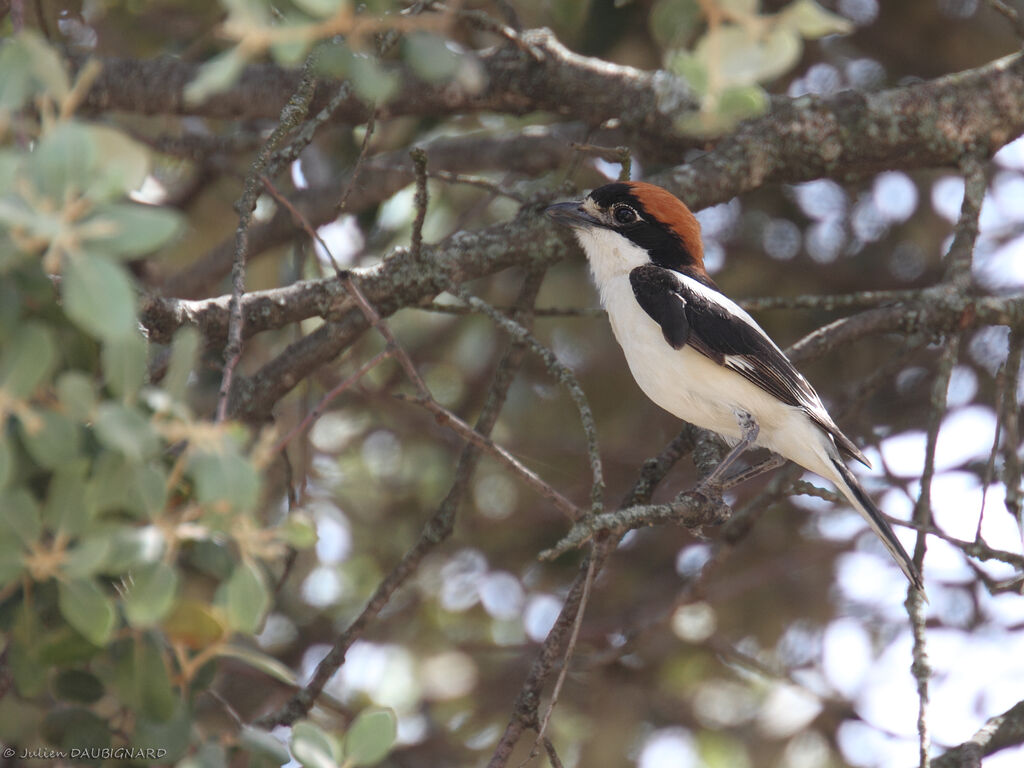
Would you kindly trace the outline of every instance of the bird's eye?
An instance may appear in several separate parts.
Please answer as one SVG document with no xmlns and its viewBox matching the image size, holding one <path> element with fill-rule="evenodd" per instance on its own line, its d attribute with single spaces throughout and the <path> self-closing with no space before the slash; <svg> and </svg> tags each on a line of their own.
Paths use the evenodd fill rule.
<svg viewBox="0 0 1024 768">
<path fill-rule="evenodd" d="M 613 212 L 613 216 L 616 222 L 623 225 L 632 223 L 638 220 L 638 214 L 630 207 L 626 205 L 620 205 L 615 208 Z"/>
</svg>

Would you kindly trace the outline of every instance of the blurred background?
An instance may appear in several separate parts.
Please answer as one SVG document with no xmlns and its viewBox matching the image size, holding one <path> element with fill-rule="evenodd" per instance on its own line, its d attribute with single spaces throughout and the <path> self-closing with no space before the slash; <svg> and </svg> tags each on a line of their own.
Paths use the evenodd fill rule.
<svg viewBox="0 0 1024 768">
<path fill-rule="evenodd" d="M 811 496 L 794 494 L 770 505 L 726 561 L 706 567 L 719 531 L 705 528 L 705 539 L 671 526 L 629 533 L 595 582 L 565 686 L 547 731 L 565 765 L 608 768 L 907 766 L 917 763 L 917 696 L 903 576 L 854 510 Z M 397 742 L 383 765 L 418 767 L 485 765 L 510 716 L 513 701 L 579 567 L 579 552 L 541 563 L 536 556 L 567 532 L 564 517 L 492 459 L 482 459 L 449 540 L 430 554 L 349 653 L 313 720 L 330 732 L 371 704 L 397 713 Z M 749 53 L 734 84 L 753 113 L 778 98 L 895 88 L 980 66 L 1021 47 L 1010 23 L 982 0 L 821 0 L 820 4 L 748 0 L 506 0 L 462 5 L 528 29 L 546 26 L 572 51 L 620 64 L 692 75 L 707 119 L 688 128 L 679 157 L 633 151 L 631 175 L 636 180 L 705 153 L 736 122 L 724 90 L 696 81 L 710 73 L 700 47 L 716 12 L 759 41 L 726 50 L 723 66 Z M 284 579 L 247 646 L 282 663 L 305 681 L 384 576 L 395 566 L 448 491 L 462 442 L 423 410 L 392 395 L 409 389 L 396 362 L 387 360 L 336 400 L 308 433 L 288 445 L 289 469 L 274 461 L 265 472 L 260 518 L 268 525 L 292 517 L 315 527 L 315 545 L 264 563 L 272 579 Z M 939 282 L 965 184 L 955 168 L 895 170 L 763 188 L 700 212 L 708 270 L 728 295 L 744 300 L 918 289 Z M 1024 606 L 1018 569 L 1005 561 L 969 559 L 960 547 L 932 536 L 926 558 L 928 653 L 934 672 L 928 721 L 936 747 L 954 746 L 1024 697 Z M 866 453 L 874 467 L 856 469 L 887 514 L 909 520 L 919 493 L 940 340 L 890 335 L 868 337 L 800 365 L 844 430 Z M 157 293 L 235 231 L 240 180 L 272 120 L 96 114 L 150 150 L 154 167 L 133 199 L 179 210 L 186 224 L 180 237 L 154 255 L 128 263 L 138 286 Z M 1002 472 L 1007 449 L 998 433 L 1000 399 L 1024 400 L 1020 372 L 1006 370 L 1010 329 L 990 327 L 964 333 L 939 432 L 932 494 L 935 524 L 950 537 L 1022 555 L 1020 521 L 1008 510 Z M 579 379 L 595 414 L 610 508 L 629 491 L 646 459 L 657 454 L 682 428 L 637 390 L 602 313 L 579 253 L 547 270 L 536 303 L 535 333 Z M 5 32 L 16 23 L 42 32 L 68 55 L 208 62 L 229 48 L 221 22 L 250 13 L 316 13 L 313 0 L 282 4 L 89 0 L 78 3 L 3 3 Z M 434 304 L 400 309 L 388 322 L 440 404 L 473 423 L 507 339 L 488 318 L 453 310 L 454 298 L 443 293 Z M 591 486 L 584 434 L 571 399 L 534 356 L 526 356 L 494 431 L 494 439 L 577 504 L 587 505 Z M 431 178 L 423 238 L 428 243 L 510 219 L 523 201 L 556 191 L 568 199 L 621 174 L 620 164 L 567 149 L 561 158 L 535 168 L 473 171 L 489 188 Z M 972 272 L 978 291 L 1001 296 L 1024 291 L 1024 140 L 999 150 L 991 165 Z M 281 704 L 292 691 L 249 663 L 226 660 L 209 683 L 216 696 L 195 698 L 191 747 L 176 758 L 206 766 L 196 744 L 220 743 L 222 760 L 246 765 L 233 740 L 231 710 L 247 723 Z M 367 269 L 409 242 L 415 217 L 414 188 L 406 179 L 382 199 L 360 202 L 361 185 L 352 185 L 352 208 L 317 228 L 339 265 Z M 572 117 L 478 113 L 379 119 L 368 141 L 367 166 L 431 141 L 534 130 Z M 282 196 L 335 193 L 357 163 L 368 126 L 329 122 L 276 184 Z M 399 45 L 356 80 L 386 93 L 389 67 L 403 65 L 436 79 L 473 77 L 465 55 L 498 39 L 458 22 L 419 46 Z M 333 276 L 326 253 L 298 230 L 250 261 L 247 290 Z M 366 332 L 343 358 L 302 383 L 274 409 L 282 430 L 297 424 L 329 389 L 384 347 L 379 335 Z M 753 312 L 783 348 L 854 309 L 778 307 Z M 248 339 L 240 371 L 249 374 L 322 321 L 315 318 Z M 190 381 L 189 403 L 195 414 L 211 414 L 220 380 L 221 349 L 206 349 Z M 468 284 L 470 290 L 498 307 L 513 304 L 525 272 L 514 267 Z M 822 29 L 778 40 L 750 31 L 794 6 L 814 14 Z M 181 590 L 221 572 L 198 547 L 181 560 Z M 654 494 L 663 501 L 692 486 L 697 476 L 687 457 Z M 772 480 L 770 475 L 736 489 L 729 500 L 739 509 Z M 1024 750 L 1017 746 L 985 760 L 986 768 L 1020 766 Z M 194 299 L 230 293 L 224 273 L 198 286 Z M 258 224 L 280 214 L 280 203 L 264 194 L 255 213 Z M 364 13 L 395 13 L 401 6 L 372 1 Z M 913 531 L 899 528 L 900 539 L 913 551 Z"/>
</svg>

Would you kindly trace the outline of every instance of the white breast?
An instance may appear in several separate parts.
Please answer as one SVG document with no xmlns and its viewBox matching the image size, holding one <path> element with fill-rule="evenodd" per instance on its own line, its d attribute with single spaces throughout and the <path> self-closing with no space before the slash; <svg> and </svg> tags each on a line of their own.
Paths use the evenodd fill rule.
<svg viewBox="0 0 1024 768">
<path fill-rule="evenodd" d="M 741 437 L 736 415 L 739 410 L 754 415 L 761 427 L 757 443 L 821 474 L 826 474 L 831 468 L 827 461 L 828 439 L 801 409 L 787 405 L 738 374 L 715 363 L 689 346 L 674 350 L 665 339 L 661 328 L 642 308 L 636 300 L 628 277 L 631 270 L 648 262 L 647 253 L 615 233 L 591 230 L 579 232 L 579 239 L 587 253 L 593 276 L 616 338 L 622 348 L 632 375 L 643 392 L 655 403 L 678 418 L 718 433 L 732 443 Z"/>
</svg>

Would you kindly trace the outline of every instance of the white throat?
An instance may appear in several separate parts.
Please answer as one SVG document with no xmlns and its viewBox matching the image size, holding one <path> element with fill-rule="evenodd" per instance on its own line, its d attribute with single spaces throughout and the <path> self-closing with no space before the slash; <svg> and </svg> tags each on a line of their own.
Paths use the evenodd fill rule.
<svg viewBox="0 0 1024 768">
<path fill-rule="evenodd" d="M 575 235 L 587 257 L 594 281 L 600 293 L 602 306 L 607 306 L 607 292 L 611 284 L 617 279 L 628 279 L 629 273 L 637 267 L 650 263 L 649 253 L 618 233 L 602 228 L 575 229 Z"/>
</svg>

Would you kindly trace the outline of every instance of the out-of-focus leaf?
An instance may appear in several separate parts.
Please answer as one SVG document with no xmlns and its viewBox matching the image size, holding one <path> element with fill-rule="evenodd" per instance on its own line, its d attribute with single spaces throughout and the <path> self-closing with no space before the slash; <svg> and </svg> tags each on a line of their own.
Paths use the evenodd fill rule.
<svg viewBox="0 0 1024 768">
<path fill-rule="evenodd" d="M 52 332 L 48 327 L 33 321 L 23 323 L 13 338 L 8 342 L 0 356 L 0 386 L 8 395 L 22 399 L 30 397 L 41 383 L 50 375 L 57 361 L 57 351 Z"/>
<path fill-rule="evenodd" d="M 103 650 L 98 647 L 85 641 L 79 632 L 68 626 L 63 626 L 53 630 L 49 630 L 38 644 L 38 661 L 47 666 L 66 667 L 75 666 L 87 663 Z"/>
<path fill-rule="evenodd" d="M 61 568 L 63 574 L 67 577 L 75 579 L 87 577 L 97 573 L 104 564 L 111 547 L 110 539 L 103 535 L 92 535 L 84 537 L 68 550 L 66 559 Z"/>
<path fill-rule="evenodd" d="M 292 0 L 296 6 L 314 17 L 327 18 L 350 4 L 350 0 Z"/>
<path fill-rule="evenodd" d="M 338 750 L 329 735 L 316 725 L 308 721 L 301 721 L 293 726 L 290 746 L 292 755 L 306 768 L 336 768 L 339 762 Z"/>
<path fill-rule="evenodd" d="M 74 120 L 62 120 L 42 136 L 35 149 L 29 157 L 27 167 L 37 190 L 55 202 L 58 206 L 63 204 L 68 192 L 74 191 L 82 195 L 95 179 L 96 159 L 97 151 L 90 126 Z"/>
<path fill-rule="evenodd" d="M 85 478 L 88 460 L 84 458 L 56 468 L 50 480 L 43 510 L 43 520 L 52 531 L 61 533 L 69 537 L 76 537 L 84 531 L 93 513 L 92 506 L 86 492 Z"/>
<path fill-rule="evenodd" d="M 716 0 L 716 3 L 723 11 L 740 16 L 748 16 L 756 14 L 759 10 L 760 0 Z"/>
<path fill-rule="evenodd" d="M 47 468 L 54 469 L 70 463 L 78 456 L 81 445 L 81 434 L 78 424 L 63 414 L 53 410 L 39 410 L 34 412 L 34 417 L 30 420 L 21 420 L 22 439 L 28 452 L 39 465 Z"/>
<path fill-rule="evenodd" d="M 381 104 L 385 102 L 397 91 L 399 84 L 399 77 L 398 73 L 386 70 L 375 58 L 363 55 L 353 57 L 350 67 L 350 75 L 357 94 L 365 101 Z"/>
<path fill-rule="evenodd" d="M 314 63 L 315 68 L 318 74 L 325 77 L 330 77 L 341 79 L 348 76 L 354 56 L 350 48 L 342 40 L 332 40 L 319 43 L 316 49 L 316 57 Z"/>
<path fill-rule="evenodd" d="M 404 58 L 415 73 L 423 80 L 436 83 L 448 81 L 455 75 L 459 65 L 459 58 L 447 45 L 444 39 L 436 35 L 425 32 L 413 32 L 404 39 Z"/>
<path fill-rule="evenodd" d="M 220 651 L 218 655 L 239 660 L 277 680 L 287 685 L 293 686 L 297 684 L 296 676 L 289 668 L 276 659 L 253 648 L 233 645 L 226 645 Z"/>
<path fill-rule="evenodd" d="M 244 726 L 239 736 L 239 742 L 240 746 L 250 752 L 258 753 L 260 757 L 268 759 L 271 765 L 282 765 L 288 762 L 291 758 L 288 748 L 270 733 L 265 730 L 249 726 Z"/>
<path fill-rule="evenodd" d="M 145 628 L 153 626 L 162 620 L 172 607 L 177 589 L 178 577 L 175 568 L 162 561 L 158 561 L 138 569 L 132 573 L 122 603 L 126 618 L 129 624 L 137 628 Z"/>
<path fill-rule="evenodd" d="M 105 343 L 102 350 L 102 364 L 105 383 L 113 393 L 126 402 L 134 401 L 145 380 L 147 351 L 145 340 L 136 332 L 131 335 Z"/>
<path fill-rule="evenodd" d="M 751 86 L 743 86 L 724 90 L 719 97 L 718 108 L 719 113 L 731 123 L 762 114 L 766 111 L 768 104 L 768 97 L 765 91 L 759 86 L 753 85 Z"/>
<path fill-rule="evenodd" d="M 236 46 L 219 54 L 202 65 L 195 79 L 185 87 L 184 94 L 187 103 L 193 105 L 198 104 L 217 93 L 231 87 L 239 78 L 247 62 L 247 58 L 243 52 Z"/>
<path fill-rule="evenodd" d="M 38 91 L 45 91 L 58 101 L 64 100 L 70 89 L 70 83 L 58 53 L 34 30 L 25 29 L 0 46 L 0 72 L 4 73 L 0 81 L 0 109 L 14 110 L 20 108 L 31 95 Z"/>
<path fill-rule="evenodd" d="M 69 669 L 59 673 L 54 680 L 53 687 L 54 695 L 61 700 L 91 704 L 99 700 L 104 695 L 104 684 L 95 674 L 83 670 Z"/>
<path fill-rule="evenodd" d="M 65 371 L 58 377 L 55 386 L 59 401 L 65 412 L 72 418 L 80 422 L 91 420 L 93 411 L 97 402 L 95 386 L 91 377 L 80 371 Z"/>
<path fill-rule="evenodd" d="M 200 341 L 200 335 L 197 329 L 186 327 L 176 333 L 173 340 L 168 368 L 161 384 L 164 390 L 176 400 L 182 403 L 185 399 L 188 382 L 195 368 Z"/>
<path fill-rule="evenodd" d="M 317 544 L 318 536 L 315 524 L 309 515 L 297 511 L 290 514 L 284 526 L 284 536 L 289 545 L 297 549 L 307 549 Z"/>
<path fill-rule="evenodd" d="M 802 50 L 801 37 L 791 28 L 779 25 L 772 26 L 762 37 L 759 29 L 732 24 L 722 24 L 704 35 L 694 49 L 694 54 L 711 75 L 710 79 L 722 89 L 734 86 L 749 85 L 770 80 L 790 70 L 797 62 Z"/>
<path fill-rule="evenodd" d="M 101 404 L 97 409 L 95 424 L 96 433 L 101 443 L 112 449 L 119 451 L 129 460 L 144 461 L 153 455 L 159 447 L 159 440 L 148 419 L 137 409 L 117 403 L 107 401 Z"/>
<path fill-rule="evenodd" d="M 162 760 L 181 768 L 184 764 L 182 760 L 191 747 L 190 735 L 195 723 L 195 714 L 185 702 L 179 699 L 175 703 L 174 710 L 169 718 L 158 721 L 145 717 L 139 717 L 135 726 L 132 741 L 134 747 L 141 750 L 153 750 L 158 754 L 164 754 Z M 208 768 L 227 768 L 225 764 L 211 766 Z M 166 749 L 166 753 L 157 751 Z"/>
<path fill-rule="evenodd" d="M 252 463 L 244 457 L 232 451 L 211 453 L 197 453 L 190 462 L 190 472 L 195 482 L 198 499 L 205 504 L 223 504 L 239 510 L 245 510 L 253 508 L 258 500 L 260 489 L 260 477 Z"/>
<path fill-rule="evenodd" d="M 35 543 L 39 538 L 42 532 L 42 522 L 39 509 L 33 497 L 24 488 L 20 487 L 0 493 L 0 536 L 12 537 L 26 547 Z"/>
<path fill-rule="evenodd" d="M 673 51 L 669 57 L 668 66 L 671 71 L 684 79 L 687 83 L 698 95 L 703 96 L 707 94 L 708 84 L 708 73 L 704 62 L 689 52 L 683 50 Z"/>
<path fill-rule="evenodd" d="M 653 6 L 648 16 L 648 26 L 654 39 L 666 50 L 682 45 L 690 38 L 702 18 L 702 13 L 698 0 L 658 0 Z"/>
<path fill-rule="evenodd" d="M 373 766 L 383 760 L 394 745 L 397 735 L 397 719 L 392 709 L 382 708 L 366 709 L 358 715 L 346 733 L 344 740 L 344 753 L 347 762 L 354 766 Z"/>
<path fill-rule="evenodd" d="M 111 734 L 110 724 L 91 711 L 83 708 L 67 708 L 54 710 L 48 714 L 42 728 L 42 735 L 50 743 L 65 750 L 75 749 L 79 750 L 102 749 L 110 744 Z"/>
<path fill-rule="evenodd" d="M 13 477 L 16 465 L 16 458 L 10 442 L 4 432 L 0 432 L 0 489 L 5 488 Z"/>
<path fill-rule="evenodd" d="M 69 624 L 95 645 L 104 646 L 109 640 L 116 624 L 116 613 L 113 603 L 94 580 L 82 578 L 58 583 L 58 603 L 61 614 Z"/>
<path fill-rule="evenodd" d="M 263 574 L 259 567 L 251 563 L 244 561 L 237 565 L 226 583 L 218 590 L 217 601 L 224 607 L 229 626 L 240 632 L 251 634 L 257 631 L 270 605 L 270 593 Z"/>
<path fill-rule="evenodd" d="M 134 294 L 127 274 L 121 266 L 107 259 L 93 255 L 77 255 L 66 260 L 61 283 L 65 311 L 74 322 L 89 333 L 104 340 L 120 340 L 135 334 L 137 325 Z"/>
<path fill-rule="evenodd" d="M 107 557 L 103 573 L 111 575 L 119 575 L 154 562 L 163 555 L 166 548 L 166 542 L 160 530 L 154 526 L 142 527 L 131 527 L 120 525 L 107 532 L 111 547 Z"/>
<path fill-rule="evenodd" d="M 814 0 L 795 0 L 779 13 L 779 23 L 793 28 L 806 38 L 817 38 L 832 34 L 848 34 L 853 31 L 854 25 L 849 19 L 824 9 Z"/>
<path fill-rule="evenodd" d="M 163 631 L 172 639 L 182 643 L 191 648 L 204 648 L 222 639 L 227 635 L 228 629 L 210 607 L 204 603 L 193 600 L 179 600 L 162 624 Z"/>
<path fill-rule="evenodd" d="M 89 125 L 92 135 L 99 164 L 98 173 L 87 191 L 87 195 L 94 200 L 107 200 L 121 197 L 131 191 L 139 188 L 145 179 L 150 167 L 150 154 L 148 149 L 115 128 L 101 125 Z"/>
<path fill-rule="evenodd" d="M 153 251 L 168 242 L 182 228 L 182 220 L 179 214 L 168 208 L 127 203 L 110 203 L 96 208 L 93 213 L 80 223 L 83 245 L 88 252 L 104 256 L 125 257 L 141 256 Z"/>
<path fill-rule="evenodd" d="M 170 680 L 165 662 L 160 650 L 145 634 L 134 636 L 130 647 L 119 659 L 116 670 L 116 684 L 122 699 L 134 711 L 153 722 L 165 722 L 175 714 L 177 698 Z"/>
</svg>

